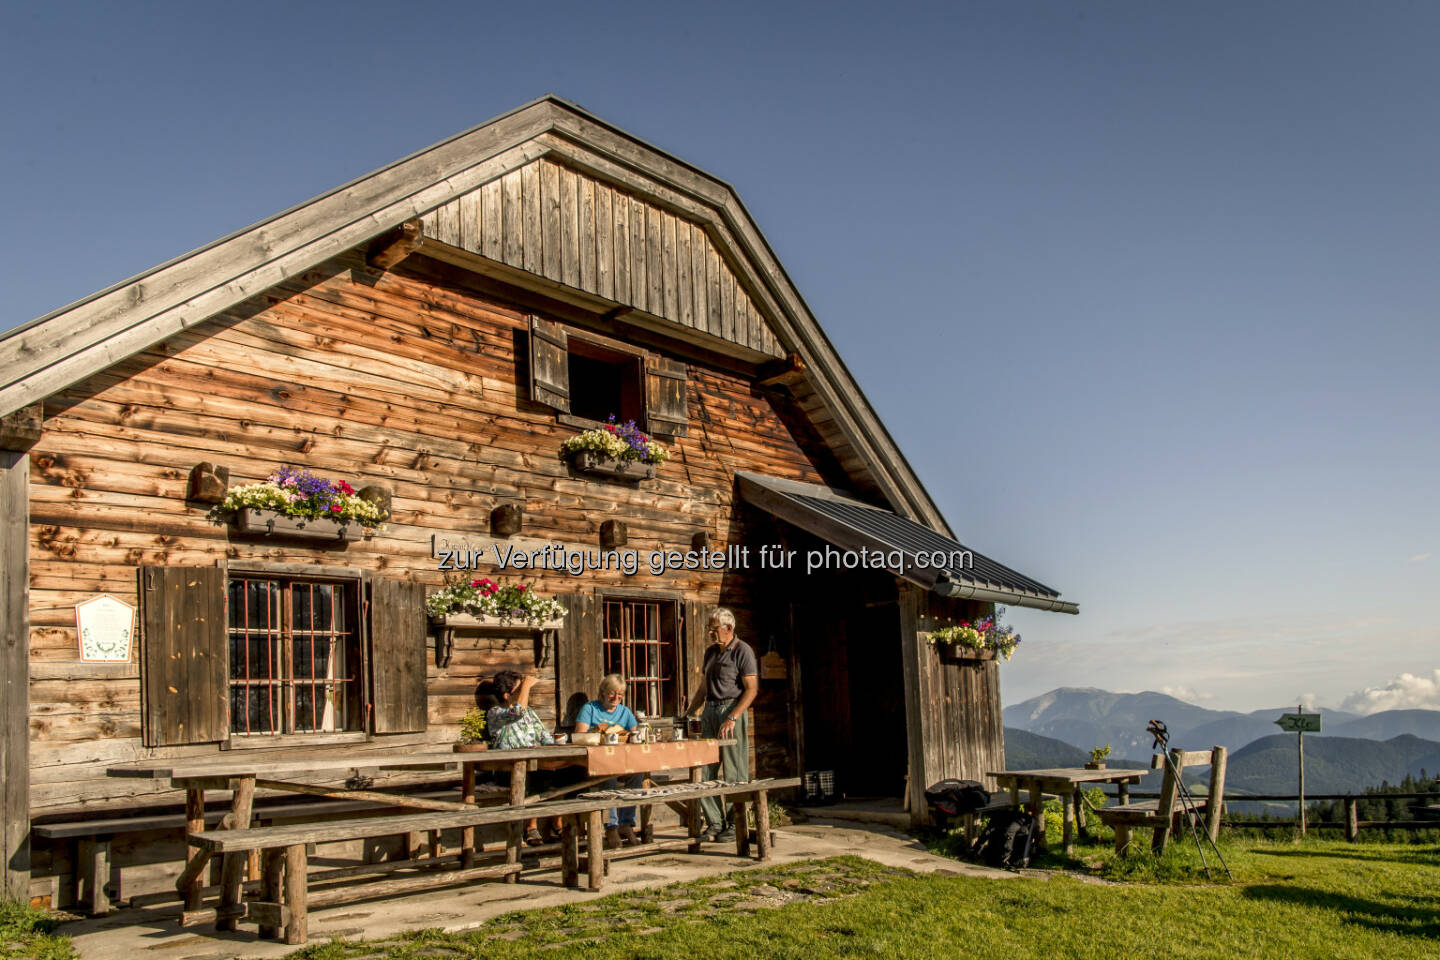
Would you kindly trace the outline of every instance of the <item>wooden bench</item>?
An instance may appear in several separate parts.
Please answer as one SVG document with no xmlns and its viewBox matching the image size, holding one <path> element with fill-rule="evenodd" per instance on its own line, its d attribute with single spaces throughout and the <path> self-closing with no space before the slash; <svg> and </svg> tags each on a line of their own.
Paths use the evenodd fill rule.
<svg viewBox="0 0 1440 960">
<path fill-rule="evenodd" d="M 190 843 L 198 849 L 175 885 L 182 894 L 193 889 L 211 856 L 262 852 L 260 900 L 243 903 L 237 891 L 232 900 L 227 889 L 215 910 L 198 910 L 189 896 L 182 923 L 246 918 L 259 924 L 261 936 L 282 936 L 287 944 L 303 944 L 308 937 L 308 908 L 478 879 L 512 878 L 522 870 L 520 847 L 513 831 L 501 863 L 427 871 L 413 876 L 351 886 L 309 891 L 308 852 L 314 844 L 522 822 L 533 817 L 558 817 L 563 820 L 560 848 L 562 881 L 577 887 L 581 863 L 578 842 L 582 817 L 586 836 L 589 888 L 601 888 L 607 859 L 680 846 L 700 849 L 698 799 L 710 796 L 725 796 L 735 805 L 739 824 L 743 824 L 746 804 L 755 804 L 759 859 L 769 859 L 768 791 L 799 786 L 798 778 L 712 786 L 689 786 L 654 797 L 552 801 L 525 805 L 370 817 L 256 828 L 208 830 L 190 835 Z M 683 840 L 641 842 L 642 846 L 605 851 L 604 811 L 618 805 L 639 806 L 647 813 L 655 804 L 689 802 L 689 836 Z M 316 881 L 436 865 L 431 861 L 400 861 L 327 871 Z M 737 853 L 748 856 L 750 835 L 747 829 L 737 830 Z M 642 839 L 650 832 L 648 815 L 642 827 Z"/>
<path fill-rule="evenodd" d="M 1207 751 L 1189 751 L 1178 748 L 1170 750 L 1170 763 L 1165 763 L 1163 754 L 1154 755 L 1151 767 L 1165 770 L 1159 799 L 1098 809 L 1097 814 L 1102 822 L 1115 830 L 1115 851 L 1122 856 L 1128 853 L 1131 842 L 1131 830 L 1136 827 L 1150 827 L 1154 829 L 1152 847 L 1156 854 L 1163 853 L 1171 833 L 1184 827 L 1183 821 L 1186 811 L 1179 802 L 1179 783 L 1176 775 L 1188 766 L 1211 765 L 1211 775 L 1206 798 L 1196 798 L 1193 807 L 1204 816 L 1205 828 L 1212 842 L 1217 838 L 1223 801 L 1227 751 L 1225 747 L 1217 746 Z"/>
<path fill-rule="evenodd" d="M 113 839 L 125 835 L 163 832 L 182 837 L 187 824 L 185 814 L 154 814 L 134 817 L 114 817 L 62 821 L 32 826 L 32 834 L 47 840 L 73 843 L 74 876 L 71 901 L 94 917 L 108 914 L 113 903 L 124 899 L 119 873 L 112 865 L 111 847 Z M 372 802 L 354 801 L 324 801 L 311 803 L 287 803 L 256 808 L 252 819 L 258 825 L 267 825 L 274 821 L 384 810 Z M 229 811 L 216 809 L 204 812 L 207 827 L 228 826 Z M 451 797 L 455 791 L 432 791 L 414 795 L 426 798 Z M 153 904 L 175 898 L 173 893 L 140 897 Z M 497 788 L 486 793 L 483 799 L 494 801 L 509 794 Z M 258 878 L 258 862 L 251 873 Z M 437 839 L 431 837 L 432 853 Z"/>
</svg>

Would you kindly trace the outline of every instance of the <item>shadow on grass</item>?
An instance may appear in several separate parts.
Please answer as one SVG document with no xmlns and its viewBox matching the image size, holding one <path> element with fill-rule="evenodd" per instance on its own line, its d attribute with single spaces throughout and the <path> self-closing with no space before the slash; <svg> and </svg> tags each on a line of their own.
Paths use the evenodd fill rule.
<svg viewBox="0 0 1440 960">
<path fill-rule="evenodd" d="M 1432 906 L 1407 906 L 1392 902 L 1388 903 L 1300 886 L 1264 884 L 1245 887 L 1240 895 L 1251 900 L 1291 904 L 1309 909 L 1326 910 L 1340 915 L 1340 922 L 1360 926 L 1374 931 L 1434 939 L 1440 935 L 1440 911 Z M 1401 898 L 1413 902 L 1413 898 Z"/>
<path fill-rule="evenodd" d="M 1394 850 L 1378 851 L 1367 851 L 1362 848 L 1347 850 L 1326 849 L 1322 850 L 1291 849 L 1287 850 L 1256 847 L 1250 852 L 1257 856 L 1318 859 L 1325 858 L 1347 859 L 1374 862 L 1400 863 L 1423 866 L 1440 866 L 1440 849 L 1407 851 L 1404 856 L 1397 856 Z"/>
</svg>

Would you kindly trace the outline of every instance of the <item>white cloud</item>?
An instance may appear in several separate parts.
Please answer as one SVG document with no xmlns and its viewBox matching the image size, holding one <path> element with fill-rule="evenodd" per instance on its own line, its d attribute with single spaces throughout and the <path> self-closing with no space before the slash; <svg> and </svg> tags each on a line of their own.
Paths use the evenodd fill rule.
<svg viewBox="0 0 1440 960">
<path fill-rule="evenodd" d="M 1364 714 L 1368 714 L 1385 710 L 1422 708 L 1440 709 L 1440 669 L 1435 669 L 1428 677 L 1403 673 L 1383 686 L 1369 687 L 1347 696 L 1340 708 Z"/>
<path fill-rule="evenodd" d="M 1195 703 L 1202 701 L 1214 699 L 1214 695 L 1209 693 L 1203 693 L 1190 686 L 1182 685 L 1166 685 L 1158 688 L 1158 692 L 1186 702 Z"/>
<path fill-rule="evenodd" d="M 1412 555 L 1407 562 L 1411 564 L 1419 564 L 1428 561 L 1432 555 L 1430 552 L 1425 552 Z"/>
</svg>

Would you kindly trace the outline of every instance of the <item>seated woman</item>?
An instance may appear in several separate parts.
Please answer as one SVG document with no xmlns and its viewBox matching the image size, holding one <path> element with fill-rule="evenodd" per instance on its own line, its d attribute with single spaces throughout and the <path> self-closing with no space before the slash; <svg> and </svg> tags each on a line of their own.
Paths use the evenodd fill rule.
<svg viewBox="0 0 1440 960">
<path fill-rule="evenodd" d="M 487 712 L 487 730 L 494 749 L 518 749 L 554 744 L 554 736 L 529 705 L 530 692 L 539 679 L 533 674 L 524 675 L 507 670 L 497 674 L 492 682 L 495 695 L 500 702 Z M 584 778 L 585 768 L 572 766 L 553 771 L 538 771 L 527 779 L 527 785 L 542 790 L 577 782 Z M 533 818 L 525 824 L 524 840 L 529 845 L 541 845 L 544 841 L 538 829 L 537 821 Z M 547 823 L 547 828 L 554 829 L 554 825 Z"/>
<path fill-rule="evenodd" d="M 639 724 L 634 714 L 623 702 L 626 684 L 620 674 L 608 674 L 600 682 L 598 699 L 587 703 L 578 712 L 574 728 L 575 733 L 583 733 L 600 724 L 617 725 L 627 731 L 632 730 Z M 606 845 L 612 848 L 621 844 L 629 845 L 635 843 L 636 806 L 608 810 Z M 608 789 L 621 784 L 629 789 L 643 786 L 644 774 L 637 773 L 614 778 L 606 784 Z"/>
</svg>

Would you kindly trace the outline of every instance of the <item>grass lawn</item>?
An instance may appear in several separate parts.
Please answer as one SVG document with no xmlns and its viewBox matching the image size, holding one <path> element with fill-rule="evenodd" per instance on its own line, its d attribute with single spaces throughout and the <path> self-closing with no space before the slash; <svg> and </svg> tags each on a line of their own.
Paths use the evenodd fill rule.
<svg viewBox="0 0 1440 960">
<path fill-rule="evenodd" d="M 1433 846 L 1237 840 L 1221 844 L 1236 881 L 1206 884 L 1193 850 L 1177 845 L 1159 863 L 1146 854 L 1118 865 L 1099 842 L 1082 848 L 1070 866 L 1079 873 L 1041 873 L 1034 879 L 998 880 L 918 875 L 849 857 L 751 871 L 663 888 L 619 894 L 556 910 L 521 912 L 500 917 L 468 935 L 420 931 L 399 940 L 311 944 L 296 955 L 313 960 L 425 960 L 432 958 L 706 958 L 929 958 L 953 954 L 973 958 L 1137 957 L 1400 958 L 1440 956 L 1440 851 Z"/>
</svg>

